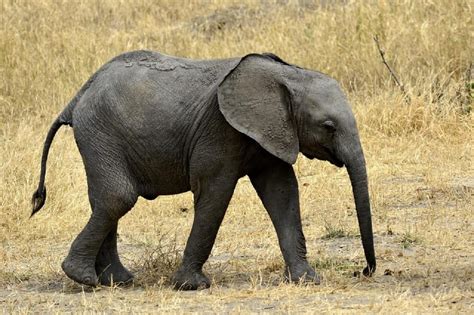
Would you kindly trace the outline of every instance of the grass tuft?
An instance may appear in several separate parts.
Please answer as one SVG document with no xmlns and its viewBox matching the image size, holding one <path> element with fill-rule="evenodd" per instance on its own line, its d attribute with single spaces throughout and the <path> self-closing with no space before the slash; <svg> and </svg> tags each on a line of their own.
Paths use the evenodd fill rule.
<svg viewBox="0 0 474 315">
<path fill-rule="evenodd" d="M 421 241 L 417 236 L 412 233 L 408 232 L 406 232 L 400 237 L 400 241 L 401 246 L 405 249 L 412 247 L 413 245 L 420 244 L 421 242 Z"/>
<path fill-rule="evenodd" d="M 327 222 L 326 222 L 324 226 L 326 232 L 321 238 L 324 240 L 326 240 L 338 238 L 350 237 L 354 236 L 353 234 L 348 231 L 346 231 L 343 227 L 337 226 L 335 226 Z"/>
</svg>

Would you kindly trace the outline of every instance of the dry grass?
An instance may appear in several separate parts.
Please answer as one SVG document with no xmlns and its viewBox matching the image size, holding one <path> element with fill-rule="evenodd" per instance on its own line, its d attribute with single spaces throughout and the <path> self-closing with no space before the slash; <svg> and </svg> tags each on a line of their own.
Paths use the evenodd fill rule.
<svg viewBox="0 0 474 315">
<path fill-rule="evenodd" d="M 379 312 L 390 313 L 473 312 L 474 254 L 473 199 L 474 184 L 472 99 L 474 79 L 467 70 L 473 59 L 473 2 L 466 0 L 410 1 L 340 1 L 335 4 L 318 5 L 308 1 L 246 1 L 218 0 L 181 2 L 173 1 L 24 1 L 3 0 L 1 5 L 0 54 L 0 156 L 0 309 L 5 313 L 84 312 L 165 312 L 209 311 L 222 312 Z M 373 279 L 356 279 L 351 275 L 364 265 L 349 183 L 345 172 L 322 162 L 311 162 L 301 157 L 295 167 L 299 176 L 303 220 L 311 262 L 325 278 L 320 286 L 298 286 L 281 283 L 282 261 L 274 231 L 269 219 L 247 179 L 242 179 L 236 191 L 206 270 L 215 280 L 211 289 L 192 293 L 174 292 L 167 284 L 168 277 L 178 262 L 192 223 L 192 194 L 158 198 L 152 202 L 141 201 L 121 222 L 119 248 L 124 261 L 137 275 L 136 284 L 129 288 L 82 288 L 65 277 L 60 269 L 60 262 L 66 254 L 70 243 L 89 217 L 84 170 L 70 129 L 61 129 L 50 153 L 47 181 L 48 199 L 45 209 L 29 221 L 31 192 L 36 188 L 42 144 L 50 123 L 87 78 L 104 62 L 121 52 L 143 48 L 157 50 L 168 54 L 199 58 L 217 58 L 242 55 L 251 52 L 272 51 L 289 62 L 329 73 L 343 83 L 354 106 L 368 162 L 379 270 Z M 387 58 L 403 82 L 410 97 L 408 105 L 382 65 L 372 38 L 376 33 L 385 49 Z"/>
</svg>

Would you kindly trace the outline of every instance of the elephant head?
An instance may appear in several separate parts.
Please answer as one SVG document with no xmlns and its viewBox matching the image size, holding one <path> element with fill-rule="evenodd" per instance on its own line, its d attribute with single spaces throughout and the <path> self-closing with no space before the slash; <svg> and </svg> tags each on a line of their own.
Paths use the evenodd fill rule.
<svg viewBox="0 0 474 315">
<path fill-rule="evenodd" d="M 368 266 L 364 269 L 364 275 L 370 276 L 376 268 L 366 166 L 355 119 L 347 100 L 338 83 L 327 75 L 293 66 L 270 54 L 251 54 L 241 59 L 237 66 L 225 77 L 218 89 L 218 101 L 220 110 L 229 124 L 242 133 L 257 141 L 268 152 L 288 163 L 294 164 L 299 152 L 311 159 L 315 158 L 328 161 L 339 167 L 346 167 L 351 181 L 361 236 L 364 251 Z"/>
</svg>

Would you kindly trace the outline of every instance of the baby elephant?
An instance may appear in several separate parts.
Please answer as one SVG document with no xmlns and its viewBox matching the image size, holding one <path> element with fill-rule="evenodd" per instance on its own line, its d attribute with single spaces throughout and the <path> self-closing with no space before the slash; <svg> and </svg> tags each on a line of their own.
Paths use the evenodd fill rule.
<svg viewBox="0 0 474 315">
<path fill-rule="evenodd" d="M 292 165 L 300 152 L 310 159 L 326 160 L 339 167 L 346 167 L 351 181 L 361 236 L 367 264 L 362 274 L 370 276 L 376 268 L 366 167 L 354 116 L 344 94 L 336 81 L 327 75 L 288 64 L 273 54 L 251 54 L 237 58 L 213 60 L 193 60 L 169 56 L 150 51 L 134 51 L 117 56 L 100 68 L 84 85 L 51 126 L 44 144 L 39 185 L 33 196 L 33 215 L 43 206 L 46 198 L 45 179 L 47 155 L 52 141 L 61 125 L 70 125 L 85 166 L 92 214 L 87 224 L 74 241 L 62 267 L 67 276 L 79 283 L 92 286 L 131 282 L 134 276 L 121 264 L 117 250 L 117 221 L 134 206 L 139 195 L 149 200 L 161 195 L 179 194 L 190 190 L 194 193 L 195 212 L 193 224 L 181 265 L 172 278 L 176 289 L 190 290 L 210 286 L 210 281 L 201 270 L 209 255 L 238 179 L 247 175 L 268 212 L 277 233 L 280 247 L 285 261 L 285 278 L 292 282 L 305 281 L 319 283 L 320 279 L 308 262 L 300 215 L 298 185 Z"/>
</svg>

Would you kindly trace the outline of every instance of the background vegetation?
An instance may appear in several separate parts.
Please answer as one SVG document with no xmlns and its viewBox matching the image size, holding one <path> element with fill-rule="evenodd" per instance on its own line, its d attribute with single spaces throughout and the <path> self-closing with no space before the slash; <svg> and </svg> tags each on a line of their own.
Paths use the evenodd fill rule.
<svg viewBox="0 0 474 315">
<path fill-rule="evenodd" d="M 468 0 L 378 1 L 277 0 L 137 1 L 94 0 L 74 1 L 45 0 L 31 1 L 3 0 L 1 4 L 0 56 L 0 308 L 5 312 L 115 311 L 134 312 L 175 311 L 277 311 L 298 313 L 302 311 L 466 312 L 473 307 L 474 245 L 473 208 L 474 174 L 473 153 L 473 2 Z M 298 286 L 282 283 L 283 263 L 273 228 L 266 213 L 247 179 L 241 180 L 223 224 L 210 260 L 205 269 L 215 280 L 211 289 L 192 293 L 174 292 L 166 282 L 178 262 L 192 223 L 192 194 L 162 197 L 152 202 L 141 201 L 121 222 L 119 248 L 124 261 L 136 274 L 135 284 L 129 288 L 83 288 L 66 278 L 59 267 L 69 246 L 89 217 L 86 181 L 81 159 L 74 142 L 71 128 L 60 129 L 50 153 L 47 178 L 48 198 L 45 208 L 30 220 L 30 196 L 36 187 L 43 141 L 50 124 L 83 83 L 101 65 L 122 51 L 148 49 L 190 58 L 221 58 L 244 55 L 251 52 L 273 52 L 288 62 L 329 73 L 343 84 L 354 107 L 367 157 L 379 269 L 373 279 L 358 279 L 352 275 L 364 265 L 349 182 L 346 173 L 325 163 L 299 158 L 295 167 L 299 178 L 303 220 L 311 262 L 324 277 L 321 286 Z M 377 35 L 388 62 L 403 85 L 405 93 L 393 82 L 372 38 Z"/>
</svg>

